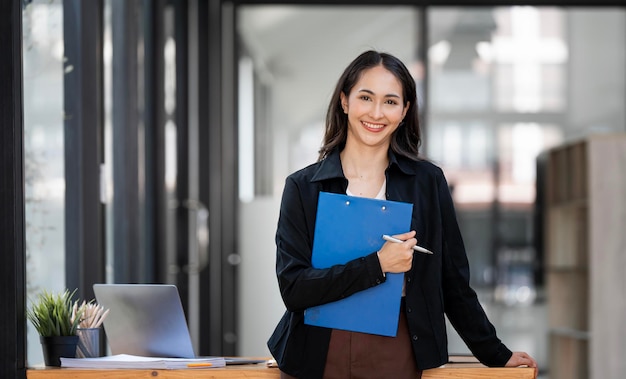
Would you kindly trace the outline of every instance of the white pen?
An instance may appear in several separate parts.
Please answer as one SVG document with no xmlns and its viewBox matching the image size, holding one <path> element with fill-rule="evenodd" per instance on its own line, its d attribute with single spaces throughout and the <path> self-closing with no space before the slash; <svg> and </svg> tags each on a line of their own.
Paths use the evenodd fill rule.
<svg viewBox="0 0 626 379">
<path fill-rule="evenodd" d="M 397 243 L 401 243 L 406 242 L 399 239 L 392 237 L 388 235 L 384 235 L 382 236 L 384 240 Z M 428 254 L 432 254 L 434 253 L 424 248 L 417 245 L 416 245 L 412 247 L 414 248 L 413 249 L 419 252 L 425 253 Z"/>
</svg>

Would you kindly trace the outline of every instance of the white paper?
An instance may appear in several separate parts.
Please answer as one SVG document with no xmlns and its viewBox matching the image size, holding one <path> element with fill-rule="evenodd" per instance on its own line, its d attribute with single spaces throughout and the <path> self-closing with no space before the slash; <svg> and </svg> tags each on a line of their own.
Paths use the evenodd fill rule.
<svg viewBox="0 0 626 379">
<path fill-rule="evenodd" d="M 139 356 L 123 354 L 94 358 L 60 358 L 61 362 L 61 367 L 82 368 L 91 368 L 104 369 L 108 368 L 115 369 L 163 369 L 212 368 L 225 366 L 225 359 L 221 357 L 185 358 L 172 358 L 150 357 Z M 203 366 L 202 364 L 210 364 L 210 365 Z M 198 364 L 202 365 L 194 366 Z"/>
</svg>

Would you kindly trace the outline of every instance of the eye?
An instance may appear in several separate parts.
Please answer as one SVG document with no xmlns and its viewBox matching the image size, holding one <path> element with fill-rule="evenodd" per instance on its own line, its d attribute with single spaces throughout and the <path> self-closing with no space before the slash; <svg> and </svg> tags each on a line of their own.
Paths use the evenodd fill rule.
<svg viewBox="0 0 626 379">
<path fill-rule="evenodd" d="M 367 95 L 362 95 L 359 97 L 361 100 L 368 101 L 371 99 L 368 95 Z"/>
<path fill-rule="evenodd" d="M 397 101 L 392 99 L 388 99 L 386 102 L 386 104 L 393 105 L 397 105 L 398 103 Z"/>
</svg>

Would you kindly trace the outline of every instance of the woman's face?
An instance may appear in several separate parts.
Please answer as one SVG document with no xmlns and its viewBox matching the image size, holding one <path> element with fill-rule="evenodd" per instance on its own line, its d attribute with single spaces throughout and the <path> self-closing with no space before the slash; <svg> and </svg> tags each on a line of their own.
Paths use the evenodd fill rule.
<svg viewBox="0 0 626 379">
<path fill-rule="evenodd" d="M 356 143 L 368 146 L 388 146 L 392 135 L 404 117 L 409 105 L 403 106 L 403 94 L 401 82 L 389 71 L 380 65 L 364 71 L 348 96 L 341 94 L 341 101 L 344 112 L 348 114 L 348 124 L 347 143 Z"/>
</svg>

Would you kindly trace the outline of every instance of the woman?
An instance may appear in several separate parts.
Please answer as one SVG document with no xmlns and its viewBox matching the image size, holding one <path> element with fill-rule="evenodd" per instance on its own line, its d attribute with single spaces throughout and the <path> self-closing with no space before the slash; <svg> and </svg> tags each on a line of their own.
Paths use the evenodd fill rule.
<svg viewBox="0 0 626 379">
<path fill-rule="evenodd" d="M 448 187 L 441 169 L 419 157 L 420 135 L 415 83 L 404 64 L 392 55 L 368 50 L 356 58 L 340 77 L 328 108 L 324 141 L 318 162 L 292 174 L 286 179 L 276 236 L 277 252 L 276 270 L 281 294 L 287 310 L 267 344 L 281 369 L 281 378 L 419 378 L 422 370 L 439 366 L 447 362 L 448 356 L 444 313 L 475 356 L 487 366 L 536 366 L 534 359 L 522 352 L 511 352 L 498 338 L 469 283 L 469 266 Z M 313 269 L 311 260 L 318 195 L 321 191 L 413 203 L 411 231 L 394 236 L 404 243 L 386 242 L 379 251 L 370 253 L 359 259 L 325 269 Z M 385 273 L 404 273 L 403 297 L 397 336 L 388 337 L 310 326 L 303 322 L 304 309 L 337 300 L 385 282 Z M 433 251 L 433 255 L 414 253 L 413 248 L 419 239 L 421 245 Z"/>
</svg>

